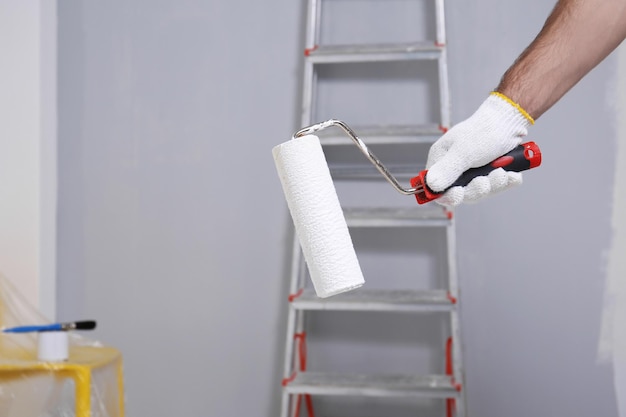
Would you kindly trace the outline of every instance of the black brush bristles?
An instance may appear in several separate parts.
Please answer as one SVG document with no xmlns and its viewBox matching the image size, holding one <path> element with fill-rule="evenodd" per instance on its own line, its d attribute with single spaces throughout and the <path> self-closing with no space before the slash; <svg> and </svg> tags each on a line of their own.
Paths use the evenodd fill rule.
<svg viewBox="0 0 626 417">
<path fill-rule="evenodd" d="M 86 320 L 88 321 L 80 321 L 69 323 L 65 323 L 63 326 L 64 329 L 71 330 L 92 330 L 96 328 L 96 321 L 90 320 Z"/>
</svg>

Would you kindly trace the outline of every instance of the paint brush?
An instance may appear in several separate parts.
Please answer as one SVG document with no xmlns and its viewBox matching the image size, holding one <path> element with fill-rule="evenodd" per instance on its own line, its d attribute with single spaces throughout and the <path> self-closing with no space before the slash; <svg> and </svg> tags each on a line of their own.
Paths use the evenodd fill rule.
<svg viewBox="0 0 626 417">
<path fill-rule="evenodd" d="M 96 328 L 96 321 L 89 320 L 87 321 L 82 321 L 62 323 L 57 323 L 42 325 L 19 326 L 10 328 L 3 329 L 2 332 L 7 333 L 22 333 L 35 332 L 58 331 L 81 330 L 92 330 Z"/>
</svg>

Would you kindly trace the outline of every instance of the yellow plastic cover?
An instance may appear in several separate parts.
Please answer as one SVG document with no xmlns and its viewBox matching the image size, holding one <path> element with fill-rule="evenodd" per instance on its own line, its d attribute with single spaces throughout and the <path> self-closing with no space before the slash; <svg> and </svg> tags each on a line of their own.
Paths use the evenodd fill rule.
<svg viewBox="0 0 626 417">
<path fill-rule="evenodd" d="M 60 362 L 45 362 L 37 360 L 37 333 L 0 333 L 0 417 L 124 417 L 124 409 L 122 355 L 118 350 L 82 336 L 70 331 L 69 360 Z M 0 327 L 4 328 L 26 325 L 35 325 L 49 323 L 16 289 L 6 277 L 0 274 Z"/>
</svg>

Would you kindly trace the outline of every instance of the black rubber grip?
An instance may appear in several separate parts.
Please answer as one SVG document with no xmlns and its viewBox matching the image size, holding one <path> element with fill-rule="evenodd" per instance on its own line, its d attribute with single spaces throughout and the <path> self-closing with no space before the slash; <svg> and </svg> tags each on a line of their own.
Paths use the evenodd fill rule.
<svg viewBox="0 0 626 417">
<path fill-rule="evenodd" d="M 486 176 L 494 170 L 500 167 L 507 171 L 521 172 L 531 168 L 531 159 L 528 159 L 527 152 L 527 147 L 523 145 L 518 145 L 518 146 L 506 154 L 486 165 L 479 167 L 470 169 L 464 172 L 448 189 L 457 186 L 466 186 L 475 178 L 479 176 Z M 535 155 L 531 155 L 533 158 Z"/>
</svg>

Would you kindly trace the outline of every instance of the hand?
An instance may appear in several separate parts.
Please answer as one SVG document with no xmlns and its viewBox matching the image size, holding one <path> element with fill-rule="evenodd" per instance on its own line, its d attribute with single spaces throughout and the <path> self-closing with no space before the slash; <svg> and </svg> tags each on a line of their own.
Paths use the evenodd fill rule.
<svg viewBox="0 0 626 417">
<path fill-rule="evenodd" d="M 471 117 L 453 127 L 431 146 L 426 166 L 426 183 L 434 192 L 441 192 L 454 183 L 460 175 L 468 169 L 485 165 L 510 151 L 522 142 L 522 138 L 527 134 L 527 128 L 535 122 L 523 109 L 499 93 L 492 93 Z M 473 202 L 522 183 L 522 174 L 517 172 L 509 172 L 500 167 L 488 175 L 475 178 L 466 187 L 452 187 L 441 197 L 434 201 L 447 206 L 455 206 L 465 202 Z"/>
</svg>

